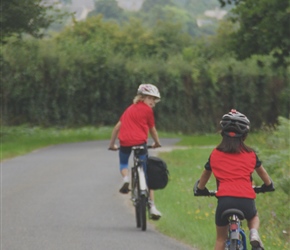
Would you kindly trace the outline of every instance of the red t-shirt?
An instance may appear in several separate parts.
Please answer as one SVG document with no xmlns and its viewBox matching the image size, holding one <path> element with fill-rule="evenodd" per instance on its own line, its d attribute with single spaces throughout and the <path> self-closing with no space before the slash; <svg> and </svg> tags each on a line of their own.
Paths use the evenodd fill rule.
<svg viewBox="0 0 290 250">
<path fill-rule="evenodd" d="M 253 173 L 254 169 L 261 166 L 261 163 L 258 158 L 255 152 L 229 153 L 222 152 L 216 149 L 214 149 L 211 154 L 209 160 L 205 166 L 206 170 L 212 170 L 213 173 L 218 182 L 218 189 L 216 195 L 218 197 L 226 196 L 248 198 L 254 199 L 256 195 L 252 187 L 251 173 Z"/>
<path fill-rule="evenodd" d="M 133 146 L 142 144 L 147 142 L 149 129 L 155 126 L 154 115 L 152 108 L 143 102 L 139 102 L 128 107 L 122 115 L 120 119 L 121 123 L 119 134 L 120 146 Z"/>
</svg>

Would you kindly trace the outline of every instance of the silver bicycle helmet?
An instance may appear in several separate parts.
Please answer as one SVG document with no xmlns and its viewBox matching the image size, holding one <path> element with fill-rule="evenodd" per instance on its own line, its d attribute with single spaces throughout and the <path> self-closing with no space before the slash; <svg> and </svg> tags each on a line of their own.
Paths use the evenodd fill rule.
<svg viewBox="0 0 290 250">
<path fill-rule="evenodd" d="M 222 131 L 228 134 L 228 132 L 232 132 L 236 133 L 235 137 L 243 136 L 243 135 L 247 134 L 250 128 L 250 122 L 248 118 L 243 114 L 234 109 L 233 108 L 230 112 L 224 115 L 223 116 L 220 122 L 222 129 Z"/>
<path fill-rule="evenodd" d="M 137 94 L 147 95 L 155 97 L 159 99 L 161 98 L 160 95 L 159 91 L 157 87 L 151 84 L 141 84 L 138 89 Z"/>
</svg>

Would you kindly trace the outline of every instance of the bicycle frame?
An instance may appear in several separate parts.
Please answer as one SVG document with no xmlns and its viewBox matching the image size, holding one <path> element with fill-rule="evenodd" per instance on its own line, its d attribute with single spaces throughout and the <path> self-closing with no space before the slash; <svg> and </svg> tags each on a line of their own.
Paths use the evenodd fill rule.
<svg viewBox="0 0 290 250">
<path fill-rule="evenodd" d="M 143 149 L 145 148 L 142 146 L 135 146 L 137 147 L 132 147 L 132 149 L 134 152 L 134 166 L 133 168 L 137 169 L 138 175 L 139 185 L 139 189 L 141 193 L 147 196 L 148 196 L 148 190 L 145 173 L 142 165 L 143 161 L 138 158 L 138 150 Z"/>
<path fill-rule="evenodd" d="M 144 171 L 142 167 L 138 166 L 137 168 L 139 179 L 139 186 L 141 194 L 146 194 L 147 196 L 148 187 L 147 189 L 146 179 Z"/>
<path fill-rule="evenodd" d="M 146 209 L 149 205 L 148 201 L 149 191 L 147 185 L 145 173 L 143 167 L 143 161 L 139 159 L 138 155 L 140 151 L 138 151 L 144 149 L 144 146 L 137 146 L 135 147 L 131 147 L 134 152 L 134 159 L 133 157 L 134 164 L 131 170 L 133 172 L 131 173 L 132 179 L 131 183 L 132 187 L 132 198 L 133 204 L 135 207 L 135 211 L 136 221 L 137 227 L 141 227 L 142 231 L 145 231 L 147 226 L 146 223 Z"/>
<path fill-rule="evenodd" d="M 229 224 L 228 233 L 228 237 L 225 244 L 225 250 L 247 250 L 246 241 L 246 236 L 244 231 L 241 226 L 242 222 L 240 221 L 244 219 L 244 217 L 243 213 L 239 210 L 235 209 L 231 209 L 224 211 L 224 212 L 222 216 L 228 218 Z"/>
</svg>

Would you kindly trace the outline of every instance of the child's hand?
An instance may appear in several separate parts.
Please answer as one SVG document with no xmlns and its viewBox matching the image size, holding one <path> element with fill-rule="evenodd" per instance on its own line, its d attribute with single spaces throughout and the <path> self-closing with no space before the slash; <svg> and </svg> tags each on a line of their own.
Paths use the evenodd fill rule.
<svg viewBox="0 0 290 250">
<path fill-rule="evenodd" d="M 118 150 L 118 146 L 116 145 L 111 146 L 111 144 L 108 149 L 108 150 L 117 151 Z"/>
<path fill-rule="evenodd" d="M 264 184 L 261 186 L 262 190 L 262 192 L 266 192 L 275 191 L 274 185 L 272 180 L 270 185 L 266 185 Z"/>
<path fill-rule="evenodd" d="M 158 141 L 157 144 L 155 141 L 152 145 L 153 148 L 157 148 L 162 146 L 161 145 Z"/>
</svg>

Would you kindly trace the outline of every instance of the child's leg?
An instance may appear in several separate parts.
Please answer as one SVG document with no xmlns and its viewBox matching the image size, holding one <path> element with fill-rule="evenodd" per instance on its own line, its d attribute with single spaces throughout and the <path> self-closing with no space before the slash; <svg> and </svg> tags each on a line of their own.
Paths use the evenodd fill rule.
<svg viewBox="0 0 290 250">
<path fill-rule="evenodd" d="M 249 230 L 254 229 L 258 230 L 259 229 L 259 225 L 260 223 L 258 215 L 254 216 L 251 220 L 246 221 L 248 222 L 248 226 Z"/>
<path fill-rule="evenodd" d="M 264 249 L 263 244 L 259 236 L 259 235 L 258 231 L 260 222 L 259 219 L 258 215 L 255 215 L 252 219 L 248 220 L 248 227 L 250 231 L 250 243 L 252 247 L 259 248 L 263 250 Z"/>
<path fill-rule="evenodd" d="M 150 190 L 149 193 L 149 197 L 150 201 L 154 204 L 154 190 Z"/>
<path fill-rule="evenodd" d="M 150 190 L 149 193 L 149 203 L 150 209 L 151 219 L 156 220 L 160 219 L 160 218 L 162 215 L 160 211 L 158 211 L 154 203 L 154 190 Z"/>
<path fill-rule="evenodd" d="M 225 246 L 225 242 L 227 238 L 228 225 L 226 226 L 216 226 L 216 241 L 214 250 L 224 250 Z"/>
<path fill-rule="evenodd" d="M 127 150 L 122 150 L 122 148 L 120 148 L 119 152 L 120 168 L 120 172 L 123 178 L 123 184 L 120 190 L 119 189 L 120 193 L 126 194 L 130 191 L 129 188 L 129 179 L 130 181 L 129 174 L 129 168 L 128 170 L 129 159 L 131 151 L 128 152 Z"/>
<path fill-rule="evenodd" d="M 122 170 L 120 171 L 124 181 L 127 180 L 128 180 L 129 183 L 129 172 L 128 168 L 122 168 L 124 169 L 120 169 Z"/>
<path fill-rule="evenodd" d="M 119 151 L 119 164 L 120 172 L 123 178 L 124 178 L 128 177 L 129 173 L 128 164 L 129 166 L 129 158 L 131 153 L 132 152 L 126 149 L 128 148 L 125 148 L 125 150 L 121 147 Z"/>
</svg>

